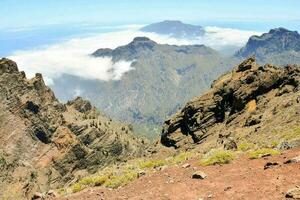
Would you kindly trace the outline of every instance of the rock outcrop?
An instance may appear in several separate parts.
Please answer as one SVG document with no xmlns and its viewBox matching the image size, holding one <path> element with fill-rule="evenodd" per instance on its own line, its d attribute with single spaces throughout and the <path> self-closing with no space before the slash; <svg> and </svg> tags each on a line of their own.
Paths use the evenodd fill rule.
<svg viewBox="0 0 300 200">
<path fill-rule="evenodd" d="M 35 192 L 42 192 L 47 191 L 51 188 L 55 188 L 60 187 L 73 181 L 80 174 L 94 172 L 108 164 L 120 161 L 125 161 L 133 157 L 141 156 L 146 144 L 145 141 L 136 138 L 133 134 L 130 126 L 121 123 L 115 122 L 101 114 L 88 101 L 78 98 L 65 104 L 60 103 L 55 97 L 53 93 L 45 84 L 41 74 L 37 74 L 33 79 L 26 79 L 25 72 L 19 72 L 16 62 L 6 59 L 0 59 L 0 128 L 0 196 L 9 199 L 19 199 L 28 198 Z"/>
<path fill-rule="evenodd" d="M 188 102 L 184 108 L 165 122 L 161 137 L 161 143 L 166 146 L 192 148 L 199 143 L 204 147 L 210 147 L 223 146 L 227 148 L 229 143 L 239 143 L 245 140 L 257 144 L 271 145 L 284 140 L 289 140 L 295 146 L 300 145 L 299 141 L 300 135 L 299 127 L 300 99 L 300 68 L 296 66 L 289 66 L 282 68 L 271 65 L 258 66 L 254 58 L 249 58 L 236 67 L 233 71 L 222 76 L 213 83 L 211 88 L 207 93 Z M 233 145 L 235 149 L 237 145 Z"/>
</svg>

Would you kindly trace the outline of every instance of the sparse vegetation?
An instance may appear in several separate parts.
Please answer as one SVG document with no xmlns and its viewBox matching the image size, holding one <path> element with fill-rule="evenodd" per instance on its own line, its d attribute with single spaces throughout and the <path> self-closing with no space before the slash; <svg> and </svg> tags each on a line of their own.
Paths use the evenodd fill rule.
<svg viewBox="0 0 300 200">
<path fill-rule="evenodd" d="M 231 162 L 234 158 L 234 156 L 232 152 L 230 151 L 216 150 L 218 151 L 214 151 L 207 154 L 209 155 L 206 155 L 206 158 L 202 159 L 200 163 L 203 165 L 207 166 L 210 165 L 223 164 L 227 164 Z"/>
<path fill-rule="evenodd" d="M 280 151 L 273 149 L 265 148 L 261 148 L 263 149 L 260 149 L 249 152 L 249 158 L 251 159 L 255 159 L 260 158 L 267 155 L 276 155 L 280 154 Z"/>
<path fill-rule="evenodd" d="M 167 161 L 162 159 L 158 160 L 154 160 L 142 161 L 139 163 L 139 168 L 143 169 L 150 168 L 154 168 L 166 165 L 167 163 Z"/>
<path fill-rule="evenodd" d="M 243 142 L 239 144 L 238 145 L 238 151 L 239 151 L 245 152 L 253 149 L 257 146 L 255 144 L 248 142 Z"/>
<path fill-rule="evenodd" d="M 71 189 L 72 187 L 72 192 L 75 193 L 80 191 L 84 189 L 85 187 L 85 186 L 79 183 L 77 183 L 73 185 L 72 185 Z"/>
<path fill-rule="evenodd" d="M 134 171 L 128 170 L 130 171 L 123 172 L 123 173 L 119 175 L 115 175 L 109 178 L 104 184 L 106 187 L 110 188 L 114 188 L 114 189 L 119 187 L 122 186 L 126 185 L 132 181 L 138 178 L 138 173 Z"/>
<path fill-rule="evenodd" d="M 288 130 L 285 134 L 282 135 L 284 136 L 283 139 L 288 140 L 292 140 L 298 138 L 300 138 L 300 127 L 295 127 L 290 129 L 289 128 L 289 132 Z"/>
<path fill-rule="evenodd" d="M 178 155 L 173 157 L 171 160 L 172 163 L 174 164 L 178 164 L 188 160 L 193 157 L 193 154 L 190 152 L 183 152 L 179 154 Z"/>
<path fill-rule="evenodd" d="M 78 183 L 82 185 L 91 186 L 100 186 L 104 184 L 109 178 L 109 175 L 100 175 L 102 176 L 86 177 L 84 178 L 79 181 Z"/>
<path fill-rule="evenodd" d="M 114 189 L 126 185 L 132 181 L 138 178 L 138 172 L 141 170 L 150 170 L 161 166 L 177 164 L 181 163 L 191 158 L 194 154 L 190 152 L 183 152 L 173 157 L 170 157 L 165 159 L 137 160 L 132 162 L 131 164 L 127 164 L 122 166 L 118 166 L 116 169 L 114 165 L 113 167 L 103 170 L 101 175 L 96 175 L 89 177 L 83 178 L 71 187 L 71 191 L 74 193 L 78 192 L 88 187 L 103 186 Z"/>
</svg>

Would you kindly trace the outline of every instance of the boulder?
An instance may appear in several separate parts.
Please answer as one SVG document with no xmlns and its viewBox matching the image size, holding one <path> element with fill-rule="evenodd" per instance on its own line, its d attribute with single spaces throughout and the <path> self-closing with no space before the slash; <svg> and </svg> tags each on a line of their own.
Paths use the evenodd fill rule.
<svg viewBox="0 0 300 200">
<path fill-rule="evenodd" d="M 286 194 L 286 198 L 296 199 L 300 199 L 300 188 L 295 188 L 288 190 L 288 192 Z"/>
<path fill-rule="evenodd" d="M 197 171 L 193 173 L 192 176 L 193 179 L 204 179 L 208 176 L 202 171 Z"/>
</svg>

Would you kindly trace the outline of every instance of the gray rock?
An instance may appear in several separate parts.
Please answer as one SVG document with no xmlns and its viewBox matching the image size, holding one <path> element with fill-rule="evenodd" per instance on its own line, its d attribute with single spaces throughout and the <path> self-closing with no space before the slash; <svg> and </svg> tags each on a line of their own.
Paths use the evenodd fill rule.
<svg viewBox="0 0 300 200">
<path fill-rule="evenodd" d="M 193 179 L 204 179 L 208 176 L 202 171 L 196 171 L 198 172 L 194 172 L 192 176 Z"/>
<path fill-rule="evenodd" d="M 295 188 L 288 190 L 288 192 L 286 194 L 286 198 L 299 199 L 300 199 L 300 188 Z"/>
</svg>

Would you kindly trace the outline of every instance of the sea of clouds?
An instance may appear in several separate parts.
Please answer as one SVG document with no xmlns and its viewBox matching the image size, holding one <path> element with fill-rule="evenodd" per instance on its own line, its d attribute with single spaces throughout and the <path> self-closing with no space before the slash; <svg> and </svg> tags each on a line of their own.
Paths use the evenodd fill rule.
<svg viewBox="0 0 300 200">
<path fill-rule="evenodd" d="M 202 37 L 194 39 L 179 39 L 164 35 L 160 35 L 153 33 L 147 33 L 138 31 L 138 26 L 127 26 L 125 30 L 120 30 L 112 32 L 102 33 L 91 36 L 79 38 L 75 38 L 58 44 L 36 48 L 31 50 L 19 51 L 14 52 L 9 58 L 17 62 L 20 70 L 24 70 L 29 78 L 34 76 L 34 74 L 38 72 L 43 74 L 47 84 L 53 84 L 53 79 L 58 77 L 63 74 L 68 74 L 77 76 L 84 79 L 95 79 L 107 81 L 110 80 L 117 80 L 121 78 L 123 74 L 131 70 L 135 70 L 131 66 L 132 61 L 121 61 L 114 63 L 110 57 L 99 58 L 90 55 L 99 48 L 115 48 L 122 45 L 125 45 L 132 41 L 136 36 L 145 36 L 161 44 L 189 45 L 194 44 L 204 44 L 215 49 L 220 50 L 229 46 L 242 47 L 247 41 L 250 36 L 262 34 L 258 32 L 216 27 L 205 27 L 206 34 Z"/>
</svg>

